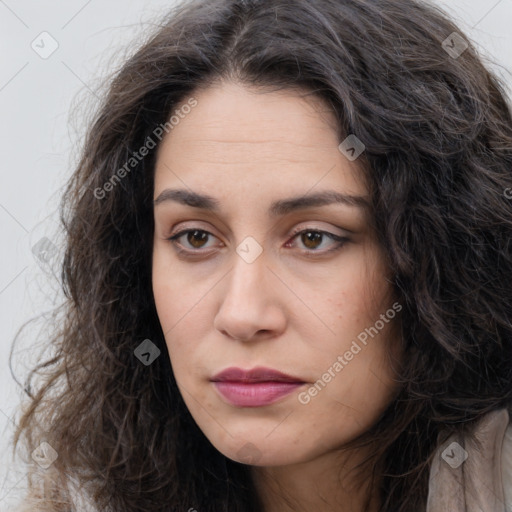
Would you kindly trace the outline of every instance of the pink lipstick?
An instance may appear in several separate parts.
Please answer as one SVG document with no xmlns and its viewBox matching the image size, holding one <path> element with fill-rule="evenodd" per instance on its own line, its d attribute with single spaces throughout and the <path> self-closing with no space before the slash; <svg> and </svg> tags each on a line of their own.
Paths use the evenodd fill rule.
<svg viewBox="0 0 512 512">
<path fill-rule="evenodd" d="M 258 367 L 251 370 L 244 370 L 240 368 L 232 367 L 224 370 L 210 379 L 220 393 L 230 404 L 240 407 L 260 407 L 269 405 L 289 394 L 305 383 L 301 379 L 287 375 L 279 371 L 263 367 Z"/>
</svg>

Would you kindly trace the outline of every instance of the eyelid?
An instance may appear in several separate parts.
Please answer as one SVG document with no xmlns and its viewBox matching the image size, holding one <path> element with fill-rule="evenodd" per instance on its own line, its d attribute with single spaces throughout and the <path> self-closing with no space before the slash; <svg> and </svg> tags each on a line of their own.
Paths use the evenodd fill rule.
<svg viewBox="0 0 512 512">
<path fill-rule="evenodd" d="M 310 231 L 319 232 L 335 237 L 346 238 L 349 232 L 348 230 L 343 230 L 347 233 L 341 234 L 334 233 L 328 229 L 331 228 L 323 228 L 318 226 L 306 225 L 302 225 L 295 228 L 290 232 L 292 237 L 296 235 L 305 231 Z M 342 228 L 337 228 L 340 229 Z"/>
<path fill-rule="evenodd" d="M 196 223 L 189 226 L 185 224 L 185 225 L 180 226 L 180 228 L 172 231 L 170 235 L 166 238 L 169 240 L 176 237 L 187 233 L 191 231 L 201 231 L 207 233 L 216 238 L 220 238 L 212 232 L 212 228 L 204 228 L 200 225 Z"/>
<path fill-rule="evenodd" d="M 289 236 L 294 236 L 299 233 L 305 230 L 318 231 L 335 236 L 342 237 L 347 237 L 355 233 L 355 232 L 346 228 L 342 228 L 335 226 L 335 228 L 341 230 L 343 233 L 333 233 L 329 230 L 334 228 L 325 228 L 317 226 L 310 225 L 306 225 L 305 226 L 303 222 L 302 225 L 293 228 Z M 203 222 L 201 221 L 190 221 L 194 223 L 189 226 L 186 223 L 178 229 L 172 231 L 170 235 L 166 238 L 168 239 L 184 232 L 191 230 L 198 230 L 206 232 L 218 238 L 220 238 L 209 230 L 214 228 L 204 228 L 196 222 Z M 314 220 L 308 222 L 319 222 Z"/>
</svg>

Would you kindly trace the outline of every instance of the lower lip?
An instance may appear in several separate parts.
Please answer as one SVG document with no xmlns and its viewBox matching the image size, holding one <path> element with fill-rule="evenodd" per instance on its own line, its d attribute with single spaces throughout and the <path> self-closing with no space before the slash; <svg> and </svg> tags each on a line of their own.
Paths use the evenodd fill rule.
<svg viewBox="0 0 512 512">
<path fill-rule="evenodd" d="M 303 385 L 303 383 L 279 382 L 258 382 L 248 383 L 225 381 L 220 382 L 214 382 L 215 386 L 227 401 L 233 405 L 241 407 L 259 407 L 268 405 L 273 403 L 284 397 Z"/>
</svg>

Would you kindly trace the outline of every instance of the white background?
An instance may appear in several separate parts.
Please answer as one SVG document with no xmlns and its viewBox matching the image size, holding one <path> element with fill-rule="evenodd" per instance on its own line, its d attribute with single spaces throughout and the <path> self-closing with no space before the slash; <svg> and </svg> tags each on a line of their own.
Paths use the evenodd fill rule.
<svg viewBox="0 0 512 512">
<path fill-rule="evenodd" d="M 9 449 L 16 413 L 22 393 L 11 377 L 8 360 L 15 332 L 24 322 L 35 316 L 48 313 L 55 302 L 56 285 L 48 280 L 45 269 L 51 268 L 34 255 L 32 248 L 45 236 L 57 245 L 59 224 L 57 210 L 63 184 L 71 173 L 85 125 L 82 114 L 96 98 L 100 81 L 122 57 L 124 50 L 133 51 L 130 43 L 167 12 L 174 0 L 55 0 L 43 2 L 34 0 L 0 0 L 0 110 L 1 114 L 0 135 L 0 234 L 1 238 L 0 283 L 0 316 L 3 328 L 0 348 L 0 512 L 8 511 L 18 499 L 25 483 L 24 470 L 13 465 Z M 478 45 L 485 56 L 500 64 L 494 69 L 506 79 L 512 92 L 512 0 L 438 0 L 439 4 L 454 16 L 462 30 Z M 34 359 L 36 344 L 45 340 L 45 333 L 39 331 L 40 324 L 36 323 L 25 329 L 14 358 L 15 372 L 21 378 Z M 58 48 L 48 59 L 42 59 L 30 45 L 45 30 L 58 42 Z M 72 123 L 69 116 L 73 107 L 77 109 Z M 58 276 L 58 258 L 52 258 Z"/>
</svg>

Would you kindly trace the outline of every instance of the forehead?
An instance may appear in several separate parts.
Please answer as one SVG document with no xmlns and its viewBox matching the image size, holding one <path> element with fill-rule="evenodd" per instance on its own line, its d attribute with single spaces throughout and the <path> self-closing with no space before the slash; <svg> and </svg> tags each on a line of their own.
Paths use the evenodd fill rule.
<svg viewBox="0 0 512 512">
<path fill-rule="evenodd" d="M 187 149 L 201 149 L 201 153 L 220 158 L 228 151 L 231 158 L 240 152 L 240 158 L 251 146 L 268 152 L 275 158 L 282 156 L 289 158 L 295 153 L 298 157 L 317 154 L 318 152 L 332 150 L 333 146 L 338 144 L 336 120 L 332 111 L 321 99 L 308 92 L 290 89 L 271 92 L 262 88 L 247 87 L 229 82 L 223 82 L 195 91 L 192 95 L 198 104 L 166 135 L 160 148 L 162 153 L 170 144 L 175 151 L 178 146 L 186 144 Z"/>
<path fill-rule="evenodd" d="M 195 91 L 191 96 L 198 102 L 172 129 L 163 139 L 158 149 L 155 173 L 155 198 L 165 187 L 176 186 L 211 192 L 229 188 L 230 193 L 253 194 L 258 190 L 279 196 L 290 196 L 292 190 L 304 194 L 318 184 L 323 188 L 334 187 L 340 192 L 355 195 L 365 194 L 366 189 L 361 182 L 361 173 L 358 164 L 348 161 L 338 149 L 339 139 L 335 114 L 323 100 L 305 91 L 293 90 L 268 91 L 226 82 Z"/>
<path fill-rule="evenodd" d="M 278 90 L 260 87 L 248 86 L 228 81 L 222 81 L 197 89 L 192 95 L 197 101 L 197 106 L 186 116 L 188 120 L 187 128 L 199 130 L 205 134 L 230 140 L 245 141 L 266 140 L 260 129 L 264 128 L 282 136 L 276 140 L 284 139 L 304 143 L 309 146 L 311 133 L 321 130 L 324 138 L 330 131 L 332 136 L 336 136 L 337 124 L 333 111 L 322 98 L 305 89 L 291 88 Z M 305 124 L 296 125 L 292 123 L 307 120 Z M 185 131 L 180 129 L 181 135 L 185 136 Z M 317 146 L 323 140 L 315 140 Z M 330 141 L 325 141 L 324 146 L 328 146 Z M 240 131 L 241 126 L 244 130 Z"/>
</svg>

